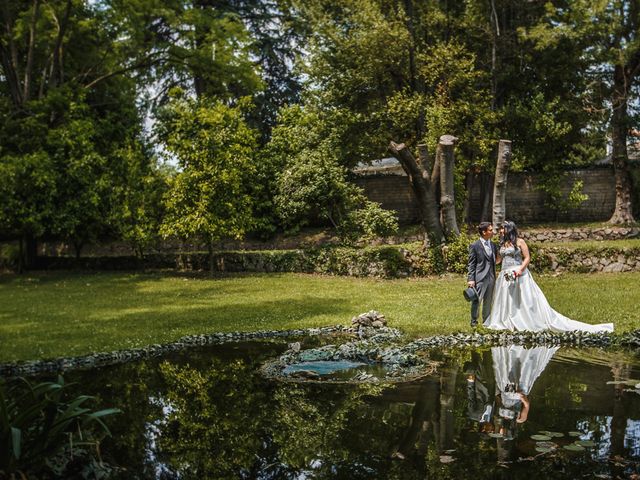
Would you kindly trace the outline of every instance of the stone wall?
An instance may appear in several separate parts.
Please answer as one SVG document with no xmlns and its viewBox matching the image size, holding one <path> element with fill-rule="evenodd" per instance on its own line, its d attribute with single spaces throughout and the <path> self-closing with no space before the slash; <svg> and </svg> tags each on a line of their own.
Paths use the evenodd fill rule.
<svg viewBox="0 0 640 480">
<path fill-rule="evenodd" d="M 524 173 L 510 173 L 508 178 L 507 201 L 506 208 L 508 217 L 519 224 L 529 224 L 549 222 L 595 222 L 608 220 L 612 215 L 615 205 L 615 181 L 612 168 L 607 167 L 569 172 L 563 182 L 562 191 L 565 195 L 569 193 L 575 181 L 583 181 L 584 185 L 583 192 L 590 197 L 578 207 L 568 212 L 559 212 L 544 204 L 547 199 L 546 194 L 536 188 L 539 184 L 539 175 Z M 369 199 L 381 203 L 384 208 L 397 211 L 401 224 L 417 223 L 419 216 L 416 204 L 407 177 L 403 175 L 373 175 L 358 176 L 355 183 L 364 188 Z M 469 197 L 469 222 L 474 223 L 481 222 L 482 201 L 479 177 L 473 182 Z"/>
<path fill-rule="evenodd" d="M 407 177 L 403 175 L 368 175 L 356 177 L 355 183 L 363 188 L 368 198 L 373 201 L 380 203 L 383 208 L 396 211 L 401 224 L 414 224 L 419 223 L 419 215 L 417 205 Z"/>
<path fill-rule="evenodd" d="M 533 230 L 529 230 L 523 229 L 518 235 L 528 242 L 535 242 L 539 243 L 550 242 L 562 242 L 592 240 L 598 241 L 605 240 L 616 240 L 640 238 L 640 227 L 622 227 L 610 226 L 612 227 L 588 228 L 579 228 L 581 227 L 563 229 Z"/>
<path fill-rule="evenodd" d="M 439 257 L 432 251 L 425 251 L 419 243 L 401 246 L 397 245 L 361 248 L 333 247 L 303 250 L 259 251 L 218 251 L 214 257 L 214 270 L 221 272 L 253 272 L 260 273 L 283 272 L 310 273 L 351 276 L 389 278 L 419 277 L 441 273 L 447 271 L 460 274 L 466 270 L 466 243 L 456 250 Z M 624 247 L 571 245 L 561 246 L 555 244 L 548 246 L 532 243 L 530 247 L 532 258 L 531 269 L 538 272 L 607 272 L 640 271 L 640 246 Z M 71 257 L 39 257 L 40 269 L 128 270 L 149 269 L 171 269 L 193 271 L 205 271 L 209 269 L 209 259 L 206 253 L 183 253 L 179 254 L 154 254 L 141 259 L 133 257 L 119 257 L 116 263 L 113 257 L 89 257 L 78 259 Z"/>
<path fill-rule="evenodd" d="M 556 248 L 545 249 L 543 253 L 547 258 L 549 263 L 548 269 L 557 273 L 569 272 L 584 273 L 594 273 L 599 272 L 606 273 L 619 272 L 640 271 L 640 249 L 629 250 L 597 251 L 588 251 L 578 250 L 573 252 Z"/>
</svg>

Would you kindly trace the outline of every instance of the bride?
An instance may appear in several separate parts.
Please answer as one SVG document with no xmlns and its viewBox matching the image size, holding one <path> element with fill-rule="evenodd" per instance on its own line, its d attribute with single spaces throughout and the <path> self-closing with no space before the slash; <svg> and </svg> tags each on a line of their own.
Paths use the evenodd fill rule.
<svg viewBox="0 0 640 480">
<path fill-rule="evenodd" d="M 584 323 L 569 319 L 551 308 L 543 293 L 533 279 L 527 268 L 530 261 L 530 255 L 526 242 L 518 236 L 516 225 L 512 222 L 506 221 L 500 229 L 501 242 L 499 254 L 502 260 L 502 269 L 496 281 L 491 311 L 490 315 L 483 324 L 486 328 L 498 330 L 510 330 L 533 331 L 549 330 L 559 332 L 566 331 L 609 332 L 613 331 L 613 324 L 609 323 L 594 325 Z"/>
</svg>

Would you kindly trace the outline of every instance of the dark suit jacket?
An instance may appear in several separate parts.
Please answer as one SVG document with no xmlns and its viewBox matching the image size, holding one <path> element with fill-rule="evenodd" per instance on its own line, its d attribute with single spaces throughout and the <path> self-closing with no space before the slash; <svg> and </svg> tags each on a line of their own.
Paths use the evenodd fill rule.
<svg viewBox="0 0 640 480">
<path fill-rule="evenodd" d="M 476 281 L 476 288 L 480 291 L 484 291 L 483 284 L 495 282 L 495 260 L 498 253 L 497 246 L 492 242 L 490 242 L 493 254 L 492 256 L 488 256 L 480 239 L 471 244 L 469 248 L 468 271 L 468 281 Z"/>
</svg>

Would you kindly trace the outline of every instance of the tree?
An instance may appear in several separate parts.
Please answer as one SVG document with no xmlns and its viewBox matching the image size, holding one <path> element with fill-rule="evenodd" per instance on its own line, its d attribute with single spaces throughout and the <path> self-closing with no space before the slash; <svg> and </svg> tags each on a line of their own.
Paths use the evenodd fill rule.
<svg viewBox="0 0 640 480">
<path fill-rule="evenodd" d="M 135 105 L 136 90 L 133 81 L 124 74 L 135 69 L 122 54 L 118 39 L 105 21 L 103 10 L 75 0 L 62 0 L 21 2 L 10 0 L 0 5 L 0 20 L 4 28 L 0 31 L 0 146 L 0 160 L 7 171 L 11 171 L 21 179 L 19 183 L 1 186 L 7 204 L 22 203 L 29 211 L 24 220 L 7 220 L 3 227 L 3 234 L 20 238 L 23 253 L 20 265 L 32 266 L 35 261 L 38 239 L 44 236 L 70 240 L 76 245 L 78 254 L 83 243 L 109 231 L 108 220 L 114 176 L 110 174 L 117 165 L 112 153 L 140 130 L 140 117 Z M 44 187 L 47 200 L 37 196 Z M 0 183 L 11 182 L 11 177 L 4 177 Z M 24 208 L 16 208 L 15 212 L 25 213 Z"/>
<path fill-rule="evenodd" d="M 9 155 L 3 155 L 0 159 L 0 223 L 5 236 L 19 239 L 19 248 L 18 269 L 21 273 L 35 256 L 35 252 L 25 252 L 30 247 L 29 239 L 38 237 L 45 232 L 51 215 L 55 208 L 54 200 L 56 188 L 56 180 L 52 163 L 48 156 L 43 151 L 30 154 L 17 156 Z"/>
<path fill-rule="evenodd" d="M 471 164 L 480 162 L 491 153 L 497 136 L 494 132 L 499 116 L 490 109 L 489 81 L 486 74 L 476 67 L 476 55 L 448 27 L 455 24 L 459 6 L 448 7 L 435 2 L 352 0 L 346 2 L 306 2 L 299 8 L 313 27 L 309 42 L 310 55 L 303 68 L 309 79 L 302 97 L 305 107 L 316 112 L 321 124 L 335 126 L 327 130 L 326 135 L 336 139 L 332 150 L 341 164 L 351 167 L 360 162 L 365 163 L 384 155 L 391 139 L 401 138 L 410 150 L 423 143 L 434 157 L 441 136 L 452 133 L 459 137 L 457 159 L 451 187 L 460 193 L 446 218 L 452 234 L 457 233 L 457 219 L 454 223 L 452 213 L 461 212 L 464 200 L 464 180 Z"/>
<path fill-rule="evenodd" d="M 138 257 L 143 257 L 146 250 L 157 242 L 160 236 L 160 227 L 164 214 L 163 198 L 167 194 L 169 178 L 172 172 L 166 168 L 162 169 L 156 166 L 157 159 L 144 146 L 140 141 L 134 141 L 123 147 L 117 152 L 122 170 L 111 197 L 115 199 L 111 215 L 110 222 L 118 233 L 118 236 L 130 244 Z"/>
<path fill-rule="evenodd" d="M 579 0 L 556 6 L 548 4 L 545 19 L 529 31 L 529 36 L 534 39 L 541 50 L 556 47 L 560 44 L 575 45 L 579 50 L 581 60 L 585 63 L 584 76 L 591 81 L 587 107 L 591 109 L 606 108 L 609 113 L 607 120 L 609 125 L 612 145 L 612 158 L 616 182 L 616 204 L 614 213 L 609 221 L 613 223 L 627 223 L 634 222 L 632 207 L 632 185 L 628 164 L 627 137 L 630 126 L 630 100 L 637 96 L 638 80 L 640 76 L 640 39 L 637 32 L 640 27 L 640 3 L 636 0 L 612 0 L 597 2 Z"/>
<path fill-rule="evenodd" d="M 314 220 L 329 221 L 344 241 L 352 241 L 360 237 L 370 238 L 393 233 L 397 230 L 397 220 L 392 212 L 380 208 L 379 204 L 367 200 L 362 189 L 349 181 L 347 169 L 340 163 L 336 141 L 339 136 L 340 126 L 326 124 L 314 109 L 293 107 L 284 111 L 279 125 L 274 129 L 271 141 L 267 147 L 273 162 L 280 168 L 274 187 L 274 204 L 285 228 L 291 231 L 296 230 Z M 333 129 L 333 135 L 324 134 Z"/>
<path fill-rule="evenodd" d="M 261 90 L 263 85 L 252 57 L 252 40 L 242 19 L 230 1 L 204 0 L 189 1 L 183 0 L 172 0 L 160 3 L 146 0 L 105 0 L 109 22 L 120 36 L 129 40 L 122 46 L 129 56 L 131 65 L 146 66 L 138 79 L 154 85 L 152 102 L 161 106 L 170 98 L 169 93 L 176 86 L 199 97 L 204 96 L 231 103 Z"/>
<path fill-rule="evenodd" d="M 498 154 L 495 177 L 492 222 L 495 229 L 502 225 L 506 219 L 506 200 L 507 182 L 509 167 L 511 159 L 511 142 L 508 140 L 500 140 L 498 150 Z"/>
<path fill-rule="evenodd" d="M 167 213 L 160 231 L 164 236 L 175 235 L 183 237 L 198 236 L 206 242 L 209 248 L 210 268 L 213 273 L 213 243 L 224 237 L 241 238 L 253 224 L 252 203 L 247 186 L 254 171 L 253 156 L 257 143 L 257 133 L 246 125 L 242 109 L 248 107 L 244 101 L 239 107 L 229 107 L 219 101 L 214 101 L 203 98 L 199 100 L 176 98 L 167 106 L 158 129 L 168 152 L 176 157 L 181 171 L 171 180 L 171 187 L 165 199 Z"/>
<path fill-rule="evenodd" d="M 439 217 L 438 205 L 436 201 L 435 186 L 431 180 L 437 175 L 439 176 L 440 169 L 438 163 L 430 173 L 424 146 L 420 165 L 415 159 L 411 152 L 405 144 L 397 144 L 391 141 L 389 149 L 401 164 L 407 175 L 417 201 L 420 214 L 427 243 L 434 244 L 439 244 L 443 242 L 445 238 L 440 222 Z"/>
</svg>

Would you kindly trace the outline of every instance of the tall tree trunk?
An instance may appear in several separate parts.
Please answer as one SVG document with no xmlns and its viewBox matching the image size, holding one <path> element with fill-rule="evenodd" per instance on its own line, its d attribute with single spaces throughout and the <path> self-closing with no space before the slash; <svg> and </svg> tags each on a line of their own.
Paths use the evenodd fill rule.
<svg viewBox="0 0 640 480">
<path fill-rule="evenodd" d="M 454 146 L 457 138 L 451 135 L 441 135 L 437 148 L 438 152 L 436 156 L 440 156 L 440 189 L 441 193 L 440 198 L 440 202 L 442 213 L 444 230 L 447 237 L 452 236 L 458 236 L 460 233 L 457 223 L 455 208 L 454 181 L 454 165 L 455 161 L 454 152 Z"/>
<path fill-rule="evenodd" d="M 415 196 L 417 202 L 422 224 L 426 235 L 426 240 L 430 243 L 440 244 L 444 242 L 444 237 L 438 216 L 438 209 L 429 177 L 429 173 L 420 166 L 415 158 L 405 144 L 396 144 L 393 140 L 390 144 L 389 149 L 393 155 L 397 158 L 407 175 Z"/>
<path fill-rule="evenodd" d="M 431 384 L 423 383 L 418 392 L 415 403 L 412 409 L 410 422 L 397 448 L 392 454 L 392 458 L 404 459 L 414 452 L 416 444 L 423 432 L 426 424 L 428 428 L 428 416 L 430 408 L 433 408 L 433 403 L 437 401 L 434 389 Z"/>
<path fill-rule="evenodd" d="M 407 20 L 406 25 L 411 37 L 411 41 L 409 47 L 408 57 L 409 65 L 409 85 L 412 93 L 424 93 L 424 83 L 417 71 L 416 60 L 416 45 L 418 41 L 415 25 L 415 12 L 413 0 L 404 0 L 404 7 Z M 415 127 L 416 139 L 423 138 L 425 127 L 425 118 L 424 109 L 421 107 L 415 121 Z"/>
<path fill-rule="evenodd" d="M 74 247 L 75 255 L 76 260 L 80 259 L 82 250 L 84 245 L 84 241 L 78 239 L 74 239 L 72 242 Z"/>
<path fill-rule="evenodd" d="M 436 440 L 438 447 L 438 451 L 442 451 L 454 448 L 454 435 L 455 417 L 454 413 L 455 399 L 455 390 L 458 368 L 453 364 L 450 366 L 443 368 L 440 378 L 440 404 L 439 421 L 440 425 L 438 438 Z"/>
<path fill-rule="evenodd" d="M 614 73 L 614 89 L 612 101 L 612 117 L 611 121 L 612 135 L 612 159 L 615 177 L 616 199 L 615 210 L 608 223 L 618 224 L 633 223 L 634 219 L 632 205 L 632 184 L 628 165 L 627 134 L 629 124 L 628 111 L 628 95 L 627 91 L 629 83 L 632 79 L 626 71 L 631 70 L 620 65 L 616 65 Z"/>
<path fill-rule="evenodd" d="M 498 92 L 497 83 L 497 47 L 498 37 L 500 37 L 500 25 L 495 4 L 495 0 L 491 0 L 490 4 L 491 8 L 490 18 L 491 28 L 491 73 L 491 91 L 492 95 L 491 102 L 491 110 L 495 111 L 497 107 L 497 90 Z"/>
<path fill-rule="evenodd" d="M 492 222 L 495 228 L 504 222 L 506 215 L 506 197 L 508 170 L 510 165 L 511 157 L 511 140 L 500 140 L 499 144 L 493 195 L 493 209 Z"/>
<path fill-rule="evenodd" d="M 0 26 L 3 30 L 2 36 L 7 39 L 7 45 L 0 41 L 0 61 L 6 82 L 9 86 L 9 90 L 13 104 L 18 108 L 23 104 L 22 91 L 20 84 L 20 74 L 17 62 L 17 51 L 13 37 L 13 21 L 9 7 L 9 2 L 4 1 L 0 3 L 0 16 L 2 23 Z"/>
<path fill-rule="evenodd" d="M 23 98 L 26 103 L 31 97 L 31 85 L 33 70 L 33 64 L 36 39 L 36 30 L 40 4 L 40 0 L 33 0 L 33 11 L 29 29 L 29 40 L 27 54 L 26 65 L 24 75 Z"/>
<path fill-rule="evenodd" d="M 480 222 L 484 221 L 488 221 L 492 214 L 492 203 L 493 191 L 494 177 L 488 173 L 484 172 L 481 175 L 481 195 L 482 207 L 480 217 Z"/>
<path fill-rule="evenodd" d="M 441 163 L 442 160 L 441 155 L 436 154 L 433 167 L 431 171 L 431 175 L 430 182 L 431 188 L 434 193 L 436 199 L 439 199 L 441 195 L 440 192 Z"/>
<path fill-rule="evenodd" d="M 50 77 L 51 85 L 54 86 L 62 84 L 64 80 L 62 45 L 65 33 L 68 25 L 72 2 L 71 0 L 67 0 L 65 11 L 62 21 L 58 21 L 56 17 L 55 18 L 58 25 L 58 32 L 52 54 L 52 68 Z"/>
</svg>

